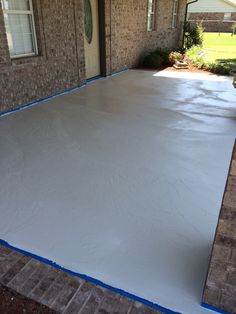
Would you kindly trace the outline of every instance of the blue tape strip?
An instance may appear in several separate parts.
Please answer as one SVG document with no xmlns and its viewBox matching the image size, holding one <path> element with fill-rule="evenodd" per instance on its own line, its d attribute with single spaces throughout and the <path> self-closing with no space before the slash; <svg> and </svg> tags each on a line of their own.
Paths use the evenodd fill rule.
<svg viewBox="0 0 236 314">
<path fill-rule="evenodd" d="M 129 71 L 127 70 L 129 69 L 125 68 L 124 69 L 114 72 L 111 74 L 105 77 L 100 77 L 102 76 L 95 77 L 87 80 L 85 85 L 88 85 L 94 82 L 102 80 L 106 80 L 108 78 L 116 76 L 121 74 L 122 73 Z"/>
<path fill-rule="evenodd" d="M 29 103 L 25 105 L 20 106 L 16 108 L 8 110 L 9 111 L 2 112 L 0 113 L 0 117 L 3 116 L 5 116 L 15 112 L 20 111 L 25 109 L 36 105 L 42 103 L 60 96 L 68 94 L 74 91 L 79 90 L 86 86 L 86 84 L 85 84 L 69 89 L 62 91 L 64 92 L 59 92 L 52 95 L 48 97 L 43 98 L 39 100 Z"/>
<path fill-rule="evenodd" d="M 123 68 L 123 69 L 116 71 L 110 74 L 111 77 L 118 75 L 124 72 L 126 72 L 130 69 L 126 68 Z"/>
<path fill-rule="evenodd" d="M 173 311 L 154 303 L 140 297 L 136 296 L 121 289 L 113 287 L 104 283 L 101 281 L 86 275 L 74 272 L 61 266 L 54 262 L 47 259 L 26 251 L 18 248 L 11 245 L 5 241 L 0 239 L 0 245 L 7 247 L 20 253 L 35 259 L 43 263 L 51 266 L 58 269 L 70 274 L 74 276 L 80 277 L 80 278 L 99 286 L 107 289 L 128 298 L 141 303 L 149 307 L 167 314 L 181 314 L 181 313 Z M 107 77 L 97 77 L 90 80 L 88 80 L 86 84 L 69 89 L 65 90 L 62 92 L 56 93 L 51 96 L 30 103 L 5 112 L 0 113 L 0 117 L 10 114 L 14 112 L 22 110 L 38 104 L 52 99 L 72 92 L 81 89 L 87 85 L 99 80 L 105 80 Z M 115 72 L 108 76 L 109 77 L 113 77 L 129 70 L 126 68 L 119 71 Z"/>
<path fill-rule="evenodd" d="M 29 103 L 25 105 L 20 106 L 16 108 L 8 110 L 4 112 L 0 112 L 0 117 L 3 116 L 5 116 L 18 111 L 23 110 L 25 109 L 36 105 L 47 101 L 63 95 L 68 94 L 74 91 L 79 90 L 92 83 L 99 80 L 104 80 L 110 77 L 112 77 L 128 71 L 128 69 L 126 68 L 119 71 L 115 72 L 111 74 L 106 77 L 96 77 L 89 80 L 84 84 L 68 89 L 65 90 L 61 92 L 56 93 L 48 97 L 43 98 L 39 100 Z"/>
<path fill-rule="evenodd" d="M 201 304 L 202 307 L 207 309 L 210 310 L 211 310 L 218 313 L 225 314 L 230 314 L 230 313 L 223 310 L 217 308 L 208 304 L 204 303 Z"/>
<path fill-rule="evenodd" d="M 28 256 L 41 262 L 63 271 L 67 273 L 80 278 L 87 281 L 95 284 L 96 285 L 104 288 L 119 294 L 123 296 L 143 304 L 151 308 L 162 312 L 168 314 L 181 314 L 181 313 L 173 311 L 154 303 L 142 298 L 127 292 L 121 289 L 113 287 L 102 282 L 102 281 L 98 280 L 86 275 L 74 272 L 59 265 L 58 264 L 47 259 L 21 249 L 15 247 L 11 245 L 7 242 L 3 240 L 0 239 L 0 245 L 9 248 L 22 254 Z"/>
</svg>

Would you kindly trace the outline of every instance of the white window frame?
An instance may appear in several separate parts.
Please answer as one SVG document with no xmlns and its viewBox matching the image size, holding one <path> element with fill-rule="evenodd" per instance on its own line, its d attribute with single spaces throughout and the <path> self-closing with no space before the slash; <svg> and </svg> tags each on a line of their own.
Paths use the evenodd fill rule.
<svg viewBox="0 0 236 314">
<path fill-rule="evenodd" d="M 150 5 L 150 3 L 149 0 L 146 1 L 148 1 L 148 5 L 147 20 L 147 30 L 148 32 L 155 31 L 155 20 L 156 4 L 156 0 L 150 0 L 152 1 Z M 151 26 L 149 22 L 151 18 L 152 19 L 152 23 Z"/>
<path fill-rule="evenodd" d="M 173 0 L 173 5 L 172 20 L 171 25 L 172 29 L 178 28 L 177 27 L 178 17 L 179 1 L 180 0 Z"/>
<path fill-rule="evenodd" d="M 230 12 L 225 12 L 224 15 L 224 21 L 230 21 L 232 17 L 232 13 Z"/>
<path fill-rule="evenodd" d="M 38 47 L 37 42 L 35 25 L 33 7 L 32 0 L 29 0 L 29 10 L 10 10 L 5 8 L 4 5 L 4 1 L 2 0 L 2 6 L 3 14 L 18 14 L 23 15 L 21 14 L 29 15 L 31 16 L 32 26 L 32 41 L 34 52 L 30 53 L 21 54 L 15 55 L 10 55 L 11 59 L 15 59 L 25 57 L 34 56 L 38 55 Z"/>
</svg>

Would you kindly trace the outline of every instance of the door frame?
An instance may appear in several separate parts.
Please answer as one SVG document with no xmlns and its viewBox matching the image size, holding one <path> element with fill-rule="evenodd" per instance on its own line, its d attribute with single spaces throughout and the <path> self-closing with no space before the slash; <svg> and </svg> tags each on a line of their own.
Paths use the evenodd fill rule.
<svg viewBox="0 0 236 314">
<path fill-rule="evenodd" d="M 105 26 L 105 0 L 98 0 L 98 9 L 99 27 L 99 41 L 100 59 L 100 76 L 104 76 L 103 77 L 107 75 L 106 70 L 106 45 Z"/>
</svg>

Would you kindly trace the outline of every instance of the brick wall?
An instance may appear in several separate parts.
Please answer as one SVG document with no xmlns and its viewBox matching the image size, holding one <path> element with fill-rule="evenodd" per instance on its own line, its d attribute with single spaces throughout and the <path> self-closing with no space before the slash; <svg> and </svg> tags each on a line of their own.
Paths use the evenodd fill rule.
<svg viewBox="0 0 236 314">
<path fill-rule="evenodd" d="M 231 13 L 231 20 L 227 21 L 224 20 L 224 13 L 212 13 L 206 12 L 208 13 L 192 13 L 189 15 L 189 19 L 192 23 L 196 24 L 197 23 L 201 23 L 204 27 L 206 32 L 232 32 L 232 27 L 236 22 L 236 13 Z"/>
<path fill-rule="evenodd" d="M 85 82 L 85 70 L 83 10 L 83 0 L 59 0 L 55 1 L 43 0 L 33 0 L 39 56 L 11 60 L 9 54 L 2 11 L 0 6 L 0 113 L 27 103 L 49 96 L 53 94 L 79 85 Z M 175 47 L 179 44 L 181 37 L 181 27 L 183 22 L 186 0 L 180 0 L 178 28 L 171 29 L 171 19 L 173 4 L 173 0 L 157 0 L 156 21 L 156 30 L 152 32 L 147 32 L 147 1 L 139 0 L 98 0 L 104 1 L 105 13 L 105 46 L 106 74 L 135 66 L 146 52 L 157 47 Z"/>
<path fill-rule="evenodd" d="M 206 285 L 203 297 L 203 302 L 230 313 L 236 313 L 236 144 L 235 146 L 231 166 L 224 196 L 214 243 Z"/>
<path fill-rule="evenodd" d="M 162 0 L 156 1 L 156 16 L 155 31 L 147 32 L 147 1 L 139 0 L 132 0 L 128 1 L 120 0 L 112 1 L 111 31 L 112 63 L 111 70 L 116 71 L 125 67 L 132 67 L 138 64 L 139 60 L 145 53 L 158 47 L 169 47 L 174 48 L 180 44 L 181 38 L 181 26 L 183 25 L 186 0 L 180 0 L 178 26 L 175 30 L 171 28 L 171 24 L 173 5 L 173 0 Z"/>
<path fill-rule="evenodd" d="M 1 10 L 1 0 L 0 3 L 0 67 L 1 65 L 1 64 L 5 64 L 9 62 L 10 61 L 8 51 L 8 46 L 7 41 L 4 24 L 3 23 L 3 14 Z"/>
<path fill-rule="evenodd" d="M 0 9 L 0 29 L 2 29 L 0 40 L 1 53 L 0 58 L 0 111 L 4 111 L 41 98 L 46 97 L 62 90 L 76 86 L 84 81 L 84 72 L 81 66 L 84 62 L 83 50 L 79 47 L 83 47 L 83 41 L 81 41 L 81 32 L 83 28 L 83 13 L 82 8 L 79 2 L 75 5 L 74 1 L 66 0 L 60 0 L 56 2 L 45 0 L 37 1 L 33 1 L 36 24 L 37 39 L 39 44 L 39 55 L 35 57 L 17 59 L 11 60 L 9 54 L 5 31 L 2 11 Z M 61 17 L 66 15 L 66 19 Z"/>
</svg>

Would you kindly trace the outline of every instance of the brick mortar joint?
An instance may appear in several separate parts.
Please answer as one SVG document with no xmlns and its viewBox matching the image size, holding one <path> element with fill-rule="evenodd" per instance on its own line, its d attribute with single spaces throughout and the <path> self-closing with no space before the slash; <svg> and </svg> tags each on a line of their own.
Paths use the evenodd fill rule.
<svg viewBox="0 0 236 314">
<path fill-rule="evenodd" d="M 236 260 L 233 260 L 234 256 L 236 253 L 236 237 L 232 236 L 229 239 L 227 235 L 220 233 L 222 223 L 224 226 L 223 231 L 228 222 L 228 224 L 233 227 L 236 221 L 221 219 L 225 208 L 230 208 L 227 206 L 225 206 L 225 194 L 228 193 L 228 185 L 230 184 L 230 180 L 232 168 L 235 163 L 236 157 L 236 141 L 235 143 L 231 160 L 223 199 L 215 238 L 212 250 L 212 254 L 207 277 L 205 288 L 203 295 L 203 300 L 207 303 L 212 305 L 218 308 L 229 311 L 229 312 L 236 311 L 236 308 L 226 304 L 226 295 L 228 301 L 230 298 L 233 302 L 234 298 L 235 297 L 231 294 L 235 286 L 233 282 L 231 276 L 232 272 L 235 272 L 236 268 Z M 217 255 L 219 252 L 220 248 L 225 248 L 229 255 L 224 259 L 224 256 Z M 218 237 L 224 237 L 227 236 L 227 242 L 218 243 Z M 228 241 L 232 241 L 233 246 L 228 247 Z M 232 187 L 236 190 L 236 185 Z M 232 211 L 235 211 L 235 208 L 233 207 Z M 219 279 L 219 275 L 223 277 Z M 221 257 L 223 260 L 220 260 Z"/>
</svg>

